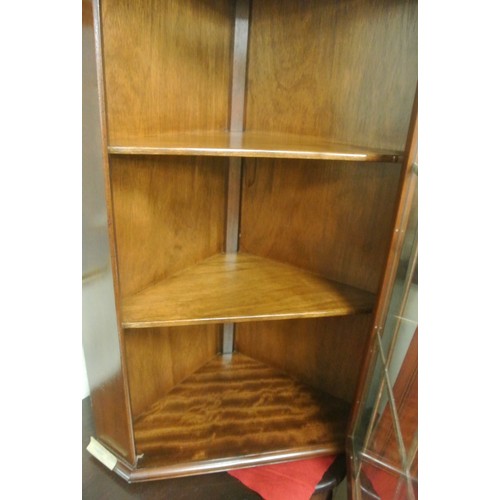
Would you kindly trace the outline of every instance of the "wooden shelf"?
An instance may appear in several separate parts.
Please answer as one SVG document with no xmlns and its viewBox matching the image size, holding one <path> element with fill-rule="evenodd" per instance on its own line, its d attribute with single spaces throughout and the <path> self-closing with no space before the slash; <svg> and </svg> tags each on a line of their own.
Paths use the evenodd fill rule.
<svg viewBox="0 0 500 500">
<path fill-rule="evenodd" d="M 112 154 L 145 155 L 192 155 L 285 158 L 385 162 L 399 162 L 402 158 L 402 153 L 398 151 L 386 151 L 341 144 L 320 138 L 288 134 L 281 134 L 246 131 L 247 132 L 219 132 L 166 134 L 155 137 L 145 137 L 137 139 L 125 139 L 117 141 L 108 147 L 108 152 Z"/>
<path fill-rule="evenodd" d="M 343 284 L 337 283 L 292 266 L 252 255 L 241 254 L 217 254 L 188 269 L 155 284 L 123 300 L 122 316 L 124 328 L 135 328 L 233 322 L 256 321 L 334 316 L 340 316 L 368 312 L 372 310 L 375 298 L 373 294 Z"/>
<path fill-rule="evenodd" d="M 338 452 L 344 449 L 345 433 L 350 407 L 348 403 L 298 382 L 287 375 L 254 359 L 236 353 L 214 358 L 172 390 L 137 419 L 134 425 L 137 451 L 145 454 L 138 467 L 174 467 L 177 475 L 187 463 L 201 472 L 216 460 L 227 469 L 290 457 L 311 456 Z"/>
</svg>

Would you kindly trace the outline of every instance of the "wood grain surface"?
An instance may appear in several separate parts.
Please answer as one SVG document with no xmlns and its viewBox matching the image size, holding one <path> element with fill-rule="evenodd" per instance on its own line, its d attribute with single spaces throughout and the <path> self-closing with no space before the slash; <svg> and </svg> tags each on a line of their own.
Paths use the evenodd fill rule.
<svg viewBox="0 0 500 500">
<path fill-rule="evenodd" d="M 309 160 L 244 159 L 240 251 L 249 253 L 291 264 L 340 282 L 376 293 L 378 289 L 391 233 L 400 169 L 400 165 L 341 162 L 321 162 Z"/>
<path fill-rule="evenodd" d="M 137 499 L 146 500 L 162 500 L 166 499 L 187 500 L 194 498 L 198 500 L 262 500 L 259 495 L 225 472 L 216 473 L 156 481 L 137 482 L 129 484 L 114 472 L 109 470 L 94 458 L 86 449 L 91 436 L 95 436 L 95 427 L 93 423 L 90 398 L 85 398 L 82 402 L 82 500 L 110 499 L 131 500 Z M 335 494 L 336 488 L 345 477 L 345 459 L 344 455 L 339 455 L 323 476 L 310 500 L 331 500 L 331 493 Z"/>
<path fill-rule="evenodd" d="M 182 269 L 190 266 L 224 249 L 225 230 L 226 190 L 228 160 L 220 158 L 191 157 L 160 158 L 156 157 L 111 157 L 110 161 L 118 259 L 122 297 L 130 295 Z"/>
<path fill-rule="evenodd" d="M 83 330 L 83 343 L 89 387 L 94 410 L 94 415 L 97 437 L 132 466 L 137 462 L 133 433 L 128 381 L 126 367 L 123 362 L 125 355 L 120 313 L 120 288 L 115 236 L 114 218 L 112 203 L 112 191 L 106 147 L 107 143 L 107 127 L 103 69 L 102 62 L 102 45 L 99 1 L 94 1 L 92 10 L 84 9 L 83 30 L 91 29 L 85 25 L 89 21 L 88 14 L 92 15 L 95 43 L 97 96 L 94 88 L 83 88 L 84 95 L 99 102 L 99 115 L 100 123 L 85 120 L 95 115 L 89 112 L 84 115 L 83 127 L 94 127 L 101 133 L 104 188 L 106 203 L 106 225 L 108 240 L 102 243 L 106 246 L 109 240 L 110 272 L 106 271 L 93 279 L 92 290 L 87 289 L 86 299 L 83 304 L 89 311 L 85 317 L 86 326 Z M 85 73 L 87 61 L 83 59 L 82 64 Z M 100 225 L 105 221 L 95 221 L 96 225 Z M 92 181 L 99 183 L 98 176 Z M 112 319 L 116 312 L 116 322 Z"/>
<path fill-rule="evenodd" d="M 370 311 L 375 299 L 373 294 L 322 278 L 292 266 L 250 255 L 241 254 L 218 254 L 190 268 L 153 285 L 132 296 L 123 299 L 123 327 L 128 328 L 141 328 L 153 326 L 167 326 L 225 322 L 258 321 L 305 317 L 339 316 Z"/>
<path fill-rule="evenodd" d="M 143 412 L 156 401 L 180 382 L 197 370 L 220 351 L 221 339 L 221 325 L 200 325 L 195 326 L 149 329 L 142 329 L 139 335 L 137 331 L 125 330 L 125 339 L 132 411 L 134 418 Z"/>
<path fill-rule="evenodd" d="M 282 158 L 304 158 L 326 160 L 362 161 L 381 162 L 398 162 L 403 152 L 394 150 L 383 150 L 337 143 L 320 137 L 282 133 L 273 133 L 254 131 L 231 131 L 229 132 L 215 132 L 195 133 L 189 132 L 164 134 L 148 137 L 140 137 L 136 138 L 124 137 L 115 138 L 108 148 L 110 154 L 145 155 L 195 155 L 253 157 Z"/>
<path fill-rule="evenodd" d="M 295 0 L 262 0 L 252 2 L 247 85 L 246 130 L 310 135 L 328 138 L 337 142 L 375 148 L 403 150 L 405 143 L 417 78 L 417 2 L 412 0 L 397 2 L 390 0 L 379 1 L 367 0 L 314 0 L 306 2 Z"/>
<path fill-rule="evenodd" d="M 129 444 L 123 455 L 145 454 L 137 469 L 121 462 L 116 471 L 129 481 L 146 481 L 337 452 L 344 448 L 350 401 L 356 405 L 361 389 L 356 379 L 367 370 L 366 345 L 376 292 L 385 292 L 392 279 L 384 265 L 397 252 L 393 227 L 401 228 L 409 147 L 403 155 L 417 76 L 417 0 L 312 0 L 306 3 L 299 0 L 95 0 L 101 7 L 103 71 L 100 78 L 105 144 L 109 226 L 114 265 L 118 320 L 122 326 L 112 352 L 122 362 L 108 383 L 93 390 L 96 421 L 119 426 L 116 435 Z M 221 348 L 221 323 L 235 323 L 236 355 L 214 356 Z M 135 449 L 130 437 L 133 412 Z M 97 353 L 100 339 L 91 339 Z M 384 308 L 381 297 L 376 319 Z"/>
<path fill-rule="evenodd" d="M 372 318 L 371 314 L 361 314 L 352 316 L 267 322 L 253 322 L 237 324 L 235 335 L 235 350 L 277 368 L 314 387 L 346 401 L 352 401 L 358 380 L 359 370 L 362 362 L 363 348 L 367 339 Z"/>
<path fill-rule="evenodd" d="M 252 463 L 260 455 L 268 453 L 284 454 L 293 450 L 302 450 L 306 453 L 316 450 L 318 455 L 337 452 L 343 449 L 349 404 L 315 390 L 290 378 L 285 374 L 240 354 L 217 356 L 175 388 L 135 421 L 135 436 L 138 452 L 145 454 L 140 466 L 145 466 L 206 462 L 216 459 L 234 460 L 233 468 Z"/>
<path fill-rule="evenodd" d="M 179 130 L 224 130 L 228 128 L 229 112 L 229 94 L 231 73 L 232 35 L 234 21 L 233 4 L 232 0 L 214 0 L 209 2 L 196 0 L 146 0 L 138 1 L 102 0 L 104 57 L 109 137 L 111 144 L 118 135 L 128 137 L 141 137 Z"/>
</svg>

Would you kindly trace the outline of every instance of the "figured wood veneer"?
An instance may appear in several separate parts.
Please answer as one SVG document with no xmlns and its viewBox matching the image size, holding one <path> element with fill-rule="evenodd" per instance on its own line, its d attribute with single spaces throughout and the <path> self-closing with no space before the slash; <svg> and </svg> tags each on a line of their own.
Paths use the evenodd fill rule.
<svg viewBox="0 0 500 500">
<path fill-rule="evenodd" d="M 149 287 L 136 294 L 123 299 L 122 319 L 124 328 L 140 328 L 156 326 L 190 325 L 204 323 L 238 322 L 251 320 L 255 321 L 307 317 L 338 316 L 371 311 L 375 298 L 373 294 L 322 278 L 292 266 L 250 255 L 241 254 L 218 254 L 194 266 Z"/>
<path fill-rule="evenodd" d="M 240 354 L 217 356 L 177 386 L 135 421 L 135 437 L 138 453 L 145 453 L 140 465 L 146 467 L 187 463 L 208 462 L 212 460 L 233 460 L 232 468 L 250 464 L 264 454 L 274 454 L 276 460 L 291 450 L 309 451 L 318 455 L 338 452 L 343 449 L 349 406 L 346 402 L 311 388 L 274 369 Z"/>
</svg>

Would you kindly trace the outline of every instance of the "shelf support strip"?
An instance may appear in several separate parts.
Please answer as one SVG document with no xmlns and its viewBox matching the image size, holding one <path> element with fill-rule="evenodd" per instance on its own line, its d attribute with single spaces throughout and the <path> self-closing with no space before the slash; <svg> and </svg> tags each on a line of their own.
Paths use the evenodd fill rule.
<svg viewBox="0 0 500 500">
<path fill-rule="evenodd" d="M 245 95 L 249 27 L 250 0 L 236 0 L 235 16 L 232 75 L 230 128 L 231 132 L 242 132 L 244 125 Z M 238 252 L 241 203 L 241 189 L 242 159 L 238 157 L 230 157 L 229 162 L 228 182 L 225 253 L 234 253 Z M 234 347 L 234 323 L 226 323 L 223 328 L 223 343 L 222 350 L 224 354 L 232 354 Z"/>
</svg>

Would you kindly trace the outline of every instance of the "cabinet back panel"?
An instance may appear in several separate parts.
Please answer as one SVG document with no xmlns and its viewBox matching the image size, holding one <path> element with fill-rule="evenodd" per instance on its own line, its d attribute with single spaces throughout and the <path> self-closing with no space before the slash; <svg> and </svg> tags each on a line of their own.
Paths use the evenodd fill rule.
<svg viewBox="0 0 500 500">
<path fill-rule="evenodd" d="M 213 0 L 209 2 L 196 0 L 102 0 L 102 29 L 109 140 L 111 144 L 123 138 L 137 138 L 175 131 L 210 130 L 222 130 L 227 128 L 229 113 L 228 108 L 231 71 L 232 35 L 234 19 L 232 0 Z"/>
<path fill-rule="evenodd" d="M 417 79 L 417 2 L 413 0 L 342 0 L 338 1 L 324 0 L 301 1 L 297 0 L 254 0 L 252 4 L 247 82 L 246 129 L 319 136 L 338 142 L 377 148 L 404 149 Z"/>
<path fill-rule="evenodd" d="M 193 373 L 206 363 L 220 351 L 220 325 L 203 325 L 198 326 L 132 330 L 125 330 L 125 340 L 132 412 L 134 418 L 141 414 L 176 385 Z"/>
<path fill-rule="evenodd" d="M 223 251 L 225 233 L 226 188 L 228 159 L 224 158 L 200 157 L 124 157 L 111 156 L 110 164 L 120 287 L 122 296 L 130 295 L 161 279 L 196 263 L 212 255 Z"/>
<path fill-rule="evenodd" d="M 295 265 L 332 279 L 376 293 L 385 261 L 394 213 L 400 170 L 399 164 L 371 164 L 307 160 L 261 159 L 244 159 L 240 250 L 246 252 Z"/>
<path fill-rule="evenodd" d="M 334 318 L 324 318 L 267 322 L 241 323 L 236 326 L 235 349 L 237 351 L 283 370 L 301 381 L 347 401 L 352 401 L 356 387 L 358 375 L 361 366 L 364 349 L 372 318 L 371 314 Z"/>
</svg>

